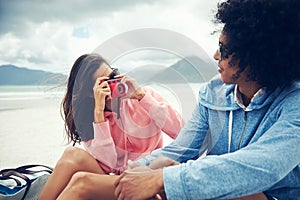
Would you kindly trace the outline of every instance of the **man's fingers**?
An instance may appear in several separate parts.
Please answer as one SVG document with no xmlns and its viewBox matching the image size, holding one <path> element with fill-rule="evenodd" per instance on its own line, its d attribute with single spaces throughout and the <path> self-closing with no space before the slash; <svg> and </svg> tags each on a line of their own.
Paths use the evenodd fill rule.
<svg viewBox="0 0 300 200">
<path fill-rule="evenodd" d="M 114 195 L 118 198 L 120 194 L 121 190 L 121 185 L 119 183 L 118 181 L 117 183 L 118 179 L 115 183 L 116 189 L 115 187 Z"/>
<path fill-rule="evenodd" d="M 125 199 L 123 193 L 120 193 L 118 197 L 117 195 L 117 200 L 124 200 Z"/>
<path fill-rule="evenodd" d="M 114 194 L 117 198 L 118 200 L 121 192 L 121 187 L 119 184 L 115 189 Z"/>
<path fill-rule="evenodd" d="M 125 175 L 125 172 L 121 174 L 115 182 L 114 184 L 116 188 L 115 189 L 114 194 L 117 198 L 119 200 L 123 200 L 124 198 L 124 194 L 122 192 L 122 187 L 123 187 L 121 183 L 120 185 L 120 182 Z"/>
<path fill-rule="evenodd" d="M 118 200 L 122 200 L 124 198 L 124 194 L 122 192 L 122 186 L 120 185 L 119 184 L 115 190 L 114 194 L 117 198 Z"/>
<path fill-rule="evenodd" d="M 119 184 L 121 179 L 125 176 L 125 173 L 122 173 L 115 182 L 114 184 L 116 188 L 117 187 L 118 187 Z"/>
</svg>

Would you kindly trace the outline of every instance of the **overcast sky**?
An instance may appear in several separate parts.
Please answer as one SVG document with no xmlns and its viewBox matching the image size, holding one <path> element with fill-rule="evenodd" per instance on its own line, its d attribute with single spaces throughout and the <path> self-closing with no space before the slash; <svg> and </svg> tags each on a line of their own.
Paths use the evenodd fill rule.
<svg viewBox="0 0 300 200">
<path fill-rule="evenodd" d="M 169 30 L 183 35 L 192 40 L 204 49 L 207 54 L 211 57 L 217 47 L 217 43 L 218 35 L 210 35 L 217 27 L 212 23 L 213 15 L 217 5 L 218 0 L 116 0 L 54 0 L 50 1 L 38 0 L 0 0 L 0 65 L 8 64 L 35 69 L 39 69 L 56 72 L 68 73 L 75 59 L 82 54 L 92 52 L 100 45 L 122 33 L 143 28 L 152 28 Z M 135 56 L 127 56 L 132 60 Z M 159 34 L 156 39 L 160 41 Z"/>
</svg>

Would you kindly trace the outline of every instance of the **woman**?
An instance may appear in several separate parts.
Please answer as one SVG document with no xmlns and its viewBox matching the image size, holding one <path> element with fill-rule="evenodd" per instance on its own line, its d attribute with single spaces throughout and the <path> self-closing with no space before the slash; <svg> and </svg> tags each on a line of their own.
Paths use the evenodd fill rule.
<svg viewBox="0 0 300 200">
<path fill-rule="evenodd" d="M 148 154 L 155 149 L 162 147 L 163 144 L 162 133 L 165 133 L 174 139 L 178 134 L 183 122 L 181 116 L 168 103 L 168 102 L 152 89 L 147 87 L 139 87 L 135 80 L 125 75 L 120 75 L 117 69 L 111 68 L 105 60 L 99 54 L 86 54 L 79 57 L 75 62 L 71 70 L 68 82 L 66 94 L 62 104 L 64 113 L 65 125 L 69 140 L 75 142 L 81 142 L 88 153 L 78 148 L 71 147 L 66 150 L 56 166 L 53 173 L 46 184 L 40 196 L 40 199 L 55 199 L 72 179 L 76 178 L 76 173 L 81 171 L 99 174 L 120 174 L 126 169 L 128 160 L 135 160 Z"/>
</svg>

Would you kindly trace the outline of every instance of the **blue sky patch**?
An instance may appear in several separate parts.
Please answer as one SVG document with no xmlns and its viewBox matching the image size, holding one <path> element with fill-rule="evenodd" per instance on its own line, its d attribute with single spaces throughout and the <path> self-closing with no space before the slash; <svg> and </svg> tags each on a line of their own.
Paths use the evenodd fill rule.
<svg viewBox="0 0 300 200">
<path fill-rule="evenodd" d="M 74 37 L 81 38 L 89 38 L 90 36 L 90 34 L 87 26 L 83 26 L 81 27 L 77 27 L 73 28 L 72 36 Z"/>
</svg>

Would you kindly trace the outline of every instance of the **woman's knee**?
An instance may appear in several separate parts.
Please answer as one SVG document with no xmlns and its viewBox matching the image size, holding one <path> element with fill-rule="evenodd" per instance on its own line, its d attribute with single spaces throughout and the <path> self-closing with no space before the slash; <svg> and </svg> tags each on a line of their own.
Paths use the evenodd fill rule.
<svg viewBox="0 0 300 200">
<path fill-rule="evenodd" d="M 57 163 L 57 166 L 64 166 L 68 167 L 77 166 L 82 166 L 82 164 L 86 162 L 90 157 L 90 155 L 86 151 L 76 147 L 67 147 L 64 152 L 62 156 Z"/>
</svg>

